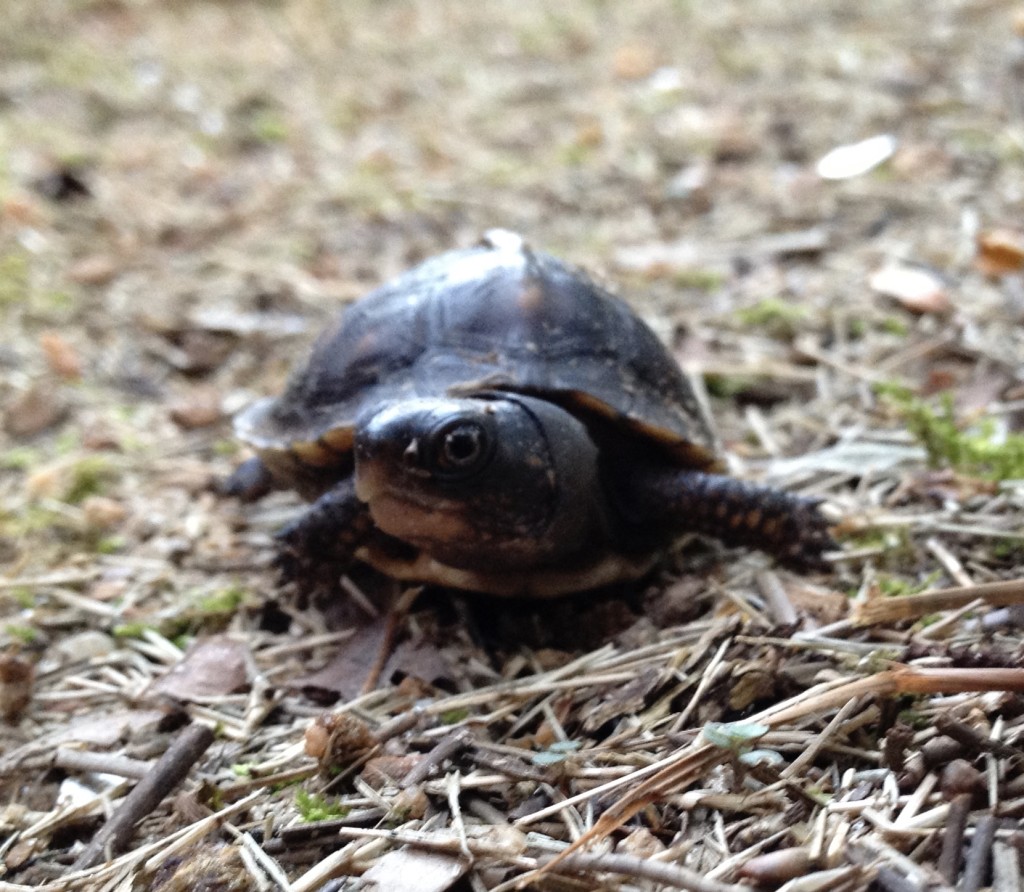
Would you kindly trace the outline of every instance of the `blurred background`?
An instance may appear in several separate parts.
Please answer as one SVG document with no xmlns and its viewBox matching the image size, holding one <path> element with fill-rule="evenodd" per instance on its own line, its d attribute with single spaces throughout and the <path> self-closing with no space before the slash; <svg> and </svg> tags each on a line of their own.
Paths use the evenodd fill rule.
<svg viewBox="0 0 1024 892">
<path fill-rule="evenodd" d="M 199 567 L 237 553 L 233 529 L 208 487 L 238 459 L 227 417 L 251 399 L 277 390 L 320 328 L 346 302 L 433 252 L 471 243 L 489 226 L 516 228 L 534 243 L 607 276 L 708 383 L 727 445 L 735 454 L 790 454 L 830 443 L 843 430 L 880 422 L 867 385 L 889 377 L 922 393 L 954 388 L 966 412 L 1019 391 L 1023 182 L 1024 6 L 996 0 L 793 4 L 774 0 L 548 3 L 285 0 L 257 3 L 124 0 L 6 0 L 0 44 L 0 452 L 0 560 L 13 574 L 47 570 L 102 553 L 146 555 Z M 198 571 L 190 587 L 223 587 Z"/>
</svg>

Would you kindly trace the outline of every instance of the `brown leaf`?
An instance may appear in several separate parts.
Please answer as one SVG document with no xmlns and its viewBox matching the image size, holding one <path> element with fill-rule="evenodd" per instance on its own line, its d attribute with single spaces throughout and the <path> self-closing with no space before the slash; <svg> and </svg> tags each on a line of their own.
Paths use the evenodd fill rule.
<svg viewBox="0 0 1024 892">
<path fill-rule="evenodd" d="M 422 640 L 414 641 L 407 640 L 400 643 L 395 649 L 385 668 L 384 678 L 389 679 L 398 672 L 407 677 L 413 677 L 432 685 L 438 681 L 452 678 L 452 669 L 436 645 L 431 642 Z"/>
<path fill-rule="evenodd" d="M 95 495 L 90 495 L 81 504 L 87 528 L 93 530 L 104 531 L 116 528 L 126 517 L 127 511 L 123 503 L 117 500 L 107 497 Z"/>
<path fill-rule="evenodd" d="M 185 430 L 192 430 L 211 426 L 221 420 L 224 416 L 222 408 L 222 400 L 220 392 L 213 388 L 196 388 L 188 395 L 176 401 L 169 410 L 170 417 L 178 426 Z"/>
<path fill-rule="evenodd" d="M 302 690 L 305 694 L 321 702 L 331 702 L 339 696 L 343 699 L 350 699 L 360 694 L 371 669 L 376 663 L 387 634 L 387 617 L 381 616 L 360 625 L 353 636 L 341 642 L 327 664 L 320 669 L 306 675 L 296 677 L 289 682 L 289 687 Z"/>
<path fill-rule="evenodd" d="M 996 278 L 1024 269 L 1024 232 L 1004 228 L 982 231 L 977 238 L 977 254 L 975 260 L 976 268 L 986 276 Z"/>
<path fill-rule="evenodd" d="M 219 635 L 197 641 L 190 646 L 183 659 L 162 676 L 149 685 L 146 692 L 150 696 L 160 694 L 184 701 L 227 694 L 239 690 L 248 682 L 246 666 L 249 653 L 246 643 L 226 635 Z"/>
<path fill-rule="evenodd" d="M 82 363 L 77 351 L 61 334 L 53 331 L 47 331 L 40 335 L 39 342 L 50 369 L 62 378 L 72 380 L 80 378 L 82 373 Z"/>
<path fill-rule="evenodd" d="M 10 435 L 18 437 L 31 437 L 55 425 L 67 415 L 67 407 L 58 397 L 54 387 L 37 383 L 16 397 L 8 404 L 4 418 L 4 428 Z"/>
<path fill-rule="evenodd" d="M 67 276 L 71 281 L 85 285 L 102 285 L 111 281 L 119 271 L 114 259 L 108 255 L 102 254 L 94 254 L 85 257 L 74 263 L 67 271 Z"/>
<path fill-rule="evenodd" d="M 618 78 L 626 80 L 639 80 L 650 76 L 657 69 L 657 60 L 653 48 L 648 45 L 635 43 L 630 43 L 619 47 L 614 53 L 612 65 L 614 75 Z"/>
</svg>

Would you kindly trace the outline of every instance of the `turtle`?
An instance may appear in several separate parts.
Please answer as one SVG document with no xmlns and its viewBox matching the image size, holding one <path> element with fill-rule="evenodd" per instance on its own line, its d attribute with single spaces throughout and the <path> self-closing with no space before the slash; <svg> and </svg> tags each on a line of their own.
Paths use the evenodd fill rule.
<svg viewBox="0 0 1024 892">
<path fill-rule="evenodd" d="M 491 231 L 477 245 L 436 255 L 348 306 L 316 342 L 306 363 L 294 372 L 281 396 L 258 401 L 235 418 L 236 435 L 256 453 L 227 480 L 226 491 L 245 500 L 278 488 L 293 489 L 312 503 L 278 534 L 283 550 L 308 563 L 328 562 L 338 572 L 361 561 L 394 578 L 499 596 L 551 597 L 600 588 L 646 575 L 673 544 L 694 533 L 763 551 L 798 571 L 824 569 L 834 543 L 819 501 L 724 475 L 711 427 L 692 386 L 668 350 L 628 304 L 575 267 L 533 248 L 514 232 Z"/>
</svg>

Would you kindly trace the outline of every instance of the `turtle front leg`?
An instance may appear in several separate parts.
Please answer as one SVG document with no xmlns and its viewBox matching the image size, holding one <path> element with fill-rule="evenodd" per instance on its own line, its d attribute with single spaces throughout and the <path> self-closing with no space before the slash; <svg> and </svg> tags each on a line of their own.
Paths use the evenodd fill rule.
<svg viewBox="0 0 1024 892">
<path fill-rule="evenodd" d="M 279 548 L 276 564 L 287 581 L 296 581 L 305 587 L 317 580 L 335 584 L 340 576 L 353 564 L 355 550 L 366 541 L 375 530 L 367 506 L 357 498 L 353 480 L 347 477 L 322 495 L 292 521 L 277 532 L 275 538 Z"/>
<path fill-rule="evenodd" d="M 756 548 L 772 556 L 782 564 L 798 570 L 823 570 L 829 566 L 823 554 L 838 547 L 830 534 L 829 523 L 820 510 L 820 500 L 798 496 L 776 489 L 744 482 L 731 477 L 694 471 L 640 469 L 632 476 L 629 491 L 630 515 L 646 526 L 653 522 L 679 533 L 691 532 L 719 539 L 724 545 Z"/>
<path fill-rule="evenodd" d="M 220 482 L 219 489 L 222 495 L 238 498 L 242 502 L 251 502 L 259 500 L 274 489 L 274 479 L 269 469 L 259 457 L 253 457 L 239 464 L 228 477 Z"/>
</svg>

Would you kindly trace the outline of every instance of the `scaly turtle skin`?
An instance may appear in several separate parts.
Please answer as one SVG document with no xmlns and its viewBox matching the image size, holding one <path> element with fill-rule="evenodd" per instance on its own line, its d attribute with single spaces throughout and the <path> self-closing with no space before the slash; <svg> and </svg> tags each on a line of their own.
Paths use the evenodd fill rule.
<svg viewBox="0 0 1024 892">
<path fill-rule="evenodd" d="M 327 560 L 338 569 L 357 559 L 399 579 L 429 582 L 497 595 L 545 597 L 588 589 L 645 574 L 668 546 L 689 532 L 767 551 L 783 563 L 801 569 L 823 567 L 823 553 L 834 545 L 815 501 L 721 476 L 708 425 L 681 370 L 650 329 L 622 302 L 556 258 L 531 250 L 512 233 L 494 232 L 477 247 L 439 255 L 358 301 L 322 336 L 281 397 L 258 402 L 236 419 L 236 433 L 258 453 L 228 480 L 228 492 L 254 498 L 273 487 L 294 488 L 314 503 L 281 534 L 286 548 L 308 564 Z"/>
</svg>

